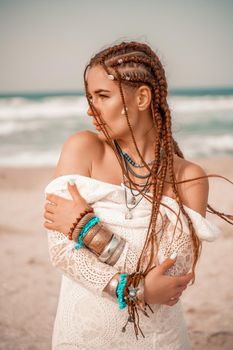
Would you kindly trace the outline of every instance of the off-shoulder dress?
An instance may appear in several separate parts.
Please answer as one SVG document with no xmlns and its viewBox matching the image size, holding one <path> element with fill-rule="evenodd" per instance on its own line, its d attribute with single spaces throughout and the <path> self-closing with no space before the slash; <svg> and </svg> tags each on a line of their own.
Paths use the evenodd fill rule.
<svg viewBox="0 0 233 350">
<path fill-rule="evenodd" d="M 65 198 L 71 199 L 67 186 L 69 179 L 74 179 L 80 193 L 93 208 L 96 214 L 104 224 L 114 233 L 124 238 L 127 243 L 117 263 L 113 267 L 100 262 L 97 257 L 84 247 L 78 250 L 74 248 L 74 242 L 67 239 L 65 235 L 56 231 L 48 230 L 48 242 L 50 258 L 53 265 L 62 271 L 62 279 L 59 299 L 53 332 L 52 345 L 52 350 L 74 350 L 78 349 L 87 350 L 95 349 L 102 350 L 124 350 L 128 349 L 141 350 L 187 350 L 191 348 L 182 309 L 182 302 L 178 301 L 173 307 L 162 305 L 152 305 L 153 312 L 149 318 L 140 313 L 140 325 L 146 338 L 139 337 L 136 341 L 133 324 L 129 323 L 125 333 L 122 332 L 122 327 L 126 322 L 128 315 L 127 309 L 119 310 L 117 303 L 107 298 L 103 290 L 113 276 L 118 272 L 132 273 L 135 269 L 146 237 L 151 211 L 151 203 L 143 198 L 133 211 L 133 218 L 129 220 L 125 219 L 125 189 L 129 200 L 132 195 L 129 189 L 123 185 L 115 185 L 81 175 L 65 175 L 55 179 L 47 185 L 45 192 L 56 194 Z M 181 222 L 177 224 L 176 215 L 179 211 L 179 206 L 175 200 L 167 196 L 163 196 L 160 208 L 160 213 L 157 225 L 161 225 L 158 258 L 160 263 L 174 251 L 178 253 L 176 263 L 168 272 L 172 275 L 180 275 L 188 272 L 192 266 L 193 258 L 193 251 L 186 219 L 180 212 Z M 185 206 L 185 208 L 191 219 L 198 235 L 201 240 L 212 241 L 217 238 L 220 232 L 215 225 L 195 211 Z M 179 233 L 182 224 L 183 234 Z"/>
</svg>

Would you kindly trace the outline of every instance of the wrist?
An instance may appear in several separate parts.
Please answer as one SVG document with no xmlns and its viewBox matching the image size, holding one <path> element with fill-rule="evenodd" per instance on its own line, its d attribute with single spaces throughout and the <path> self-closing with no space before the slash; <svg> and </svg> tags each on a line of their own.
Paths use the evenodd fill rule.
<svg viewBox="0 0 233 350">
<path fill-rule="evenodd" d="M 88 213 L 82 218 L 81 218 L 73 231 L 72 237 L 75 242 L 79 241 L 79 244 L 74 248 L 78 248 L 84 245 L 93 253 L 98 256 L 99 260 L 111 266 L 114 266 L 118 260 L 125 246 L 126 242 L 124 239 L 114 234 L 102 225 L 99 221 L 99 218 L 92 213 Z M 89 222 L 94 218 L 98 219 L 93 225 L 89 225 Z M 83 230 L 86 232 L 83 235 Z M 86 230 L 86 225 L 88 227 Z"/>
<path fill-rule="evenodd" d="M 70 229 L 67 236 L 71 241 L 73 238 L 73 233 L 76 228 L 77 228 L 79 223 L 82 219 L 84 217 L 88 214 L 93 213 L 94 211 L 94 209 L 90 206 L 88 205 L 85 210 L 80 213 L 80 209 L 79 211 L 79 215 L 78 213 L 76 220 L 75 221 L 70 228 Z"/>
</svg>

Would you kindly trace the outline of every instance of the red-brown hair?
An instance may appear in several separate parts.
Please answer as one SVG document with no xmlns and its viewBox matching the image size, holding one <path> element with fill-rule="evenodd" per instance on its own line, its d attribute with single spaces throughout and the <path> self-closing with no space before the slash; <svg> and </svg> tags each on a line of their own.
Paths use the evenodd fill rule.
<svg viewBox="0 0 233 350">
<path fill-rule="evenodd" d="M 164 69 L 156 53 L 146 43 L 132 42 L 124 42 L 107 48 L 99 52 L 91 59 L 84 72 L 84 78 L 87 98 L 90 106 L 95 115 L 98 115 L 97 111 L 89 98 L 86 76 L 87 69 L 100 64 L 105 70 L 119 85 L 123 106 L 133 141 L 138 154 L 146 168 L 151 172 L 151 183 L 153 194 L 151 218 L 146 239 L 137 267 L 137 272 L 141 272 L 145 275 L 150 269 L 158 250 L 159 243 L 157 239 L 156 224 L 159 212 L 165 181 L 172 185 L 171 186 L 180 210 L 187 220 L 193 244 L 194 260 L 192 270 L 194 274 L 195 267 L 201 251 L 201 242 L 197 235 L 193 224 L 188 214 L 185 209 L 180 196 L 177 185 L 184 182 L 192 181 L 216 175 L 208 175 L 183 181 L 177 182 L 175 178 L 173 163 L 174 159 L 174 153 L 183 158 L 185 158 L 177 143 L 173 138 L 171 124 L 171 115 L 167 100 L 168 90 Z M 154 150 L 154 157 L 155 161 L 151 170 L 148 166 L 139 151 L 129 120 L 124 94 L 123 87 L 127 87 L 136 88 L 145 84 L 150 88 L 152 96 L 151 106 L 153 118 L 153 122 L 156 129 L 156 136 Z M 233 224 L 233 216 L 221 213 L 214 209 L 208 204 L 207 211 L 217 215 L 229 223 Z M 125 170 L 120 157 L 115 148 L 113 147 L 123 171 L 133 187 L 137 189 L 137 184 L 133 181 Z M 149 261 L 146 267 L 142 272 L 142 268 L 146 254 L 149 248 L 151 253 Z M 102 131 L 112 146 L 111 139 L 104 125 L 102 125 Z M 168 171 L 169 181 L 164 180 Z M 147 195 L 142 193 L 148 200 L 152 200 Z M 182 227 L 182 225 L 179 215 L 177 217 Z M 219 175 L 230 183 L 231 181 Z M 159 167 L 161 170 L 158 176 Z"/>
</svg>

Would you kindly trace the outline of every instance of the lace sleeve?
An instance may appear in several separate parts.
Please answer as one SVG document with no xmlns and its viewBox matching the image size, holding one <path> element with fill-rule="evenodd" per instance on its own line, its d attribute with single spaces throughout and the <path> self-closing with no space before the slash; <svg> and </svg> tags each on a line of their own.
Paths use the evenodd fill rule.
<svg viewBox="0 0 233 350">
<path fill-rule="evenodd" d="M 160 241 L 160 247 L 158 257 L 160 263 L 174 252 L 176 252 L 177 256 L 175 264 L 167 271 L 171 275 L 180 275 L 188 273 L 192 267 L 194 259 L 194 252 L 191 234 L 190 234 L 186 217 L 179 211 L 178 204 L 174 201 L 167 198 L 167 202 L 172 209 L 164 208 L 164 225 Z M 218 238 L 220 234 L 219 228 L 197 212 L 187 207 L 184 207 L 192 222 L 197 235 L 201 241 L 206 241 L 211 242 Z M 179 221 L 176 216 L 179 212 Z"/>
<path fill-rule="evenodd" d="M 128 242 L 127 242 L 121 255 L 117 262 L 114 266 L 110 266 L 105 263 L 100 262 L 97 257 L 86 248 L 83 247 L 78 250 L 74 248 L 75 244 L 73 241 L 68 240 L 65 235 L 56 231 L 52 231 L 48 230 L 48 242 L 50 259 L 52 263 L 52 265 L 58 268 L 67 276 L 77 282 L 80 283 L 90 290 L 101 295 L 105 287 L 114 275 L 119 272 L 129 272 L 134 270 L 139 254 L 136 249 L 130 248 Z"/>
<path fill-rule="evenodd" d="M 83 247 L 78 250 L 74 248 L 75 243 L 67 239 L 65 235 L 56 231 L 48 231 L 48 242 L 50 258 L 52 265 L 60 269 L 67 276 L 75 281 L 84 285 L 88 289 L 100 295 L 105 287 L 111 279 L 118 271 L 115 267 L 112 267 L 98 261 L 97 257 L 85 248 Z"/>
<path fill-rule="evenodd" d="M 188 273 L 192 267 L 194 256 L 192 241 L 189 233 L 185 230 L 182 232 L 180 228 L 176 227 L 174 223 L 170 222 L 166 216 L 165 223 L 160 241 L 158 258 L 160 262 L 164 261 L 168 257 L 174 252 L 176 252 L 177 256 L 175 264 L 167 271 L 167 274 L 175 276 L 176 275 L 180 275 Z"/>
</svg>

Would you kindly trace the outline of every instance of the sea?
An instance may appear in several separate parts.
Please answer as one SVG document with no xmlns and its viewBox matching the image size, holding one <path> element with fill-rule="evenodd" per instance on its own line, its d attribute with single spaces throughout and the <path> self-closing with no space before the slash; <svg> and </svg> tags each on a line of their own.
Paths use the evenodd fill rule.
<svg viewBox="0 0 233 350">
<path fill-rule="evenodd" d="M 87 116 L 87 101 L 82 91 L 74 92 L 24 93 L 0 94 L 0 166 L 14 167 L 29 166 L 56 166 L 64 141 L 71 135 L 80 130 L 90 130 L 95 131 L 91 122 L 91 118 Z M 214 156 L 233 156 L 233 88 L 198 89 L 174 89 L 169 91 L 168 102 L 171 110 L 173 135 L 187 159 Z"/>
</svg>

